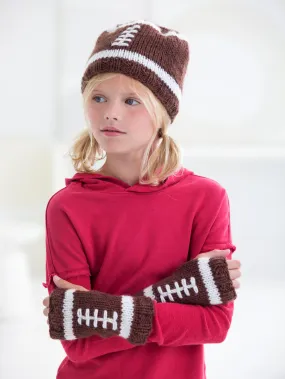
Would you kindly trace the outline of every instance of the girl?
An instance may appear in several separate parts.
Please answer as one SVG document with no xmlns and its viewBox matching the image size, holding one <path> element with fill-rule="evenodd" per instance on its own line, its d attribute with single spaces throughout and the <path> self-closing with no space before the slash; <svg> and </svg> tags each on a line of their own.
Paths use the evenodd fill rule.
<svg viewBox="0 0 285 379">
<path fill-rule="evenodd" d="M 214 180 L 199 176 L 181 166 L 179 148 L 167 134 L 168 128 L 177 115 L 189 57 L 188 43 L 181 33 L 140 20 L 118 26 L 101 34 L 88 61 L 82 80 L 82 90 L 87 126 L 73 146 L 72 157 L 76 173 L 71 179 L 66 179 L 66 187 L 55 194 L 49 201 L 46 212 L 46 283 L 50 296 L 44 299 L 44 313 L 48 318 L 50 337 L 60 339 L 67 355 L 58 369 L 57 379 L 137 378 L 158 379 L 178 378 L 201 379 L 206 377 L 203 344 L 223 342 L 230 328 L 239 275 L 239 262 L 230 259 L 235 249 L 231 238 L 229 201 L 225 189 Z M 94 169 L 95 162 L 103 157 L 106 152 L 106 162 L 99 171 Z"/>
</svg>

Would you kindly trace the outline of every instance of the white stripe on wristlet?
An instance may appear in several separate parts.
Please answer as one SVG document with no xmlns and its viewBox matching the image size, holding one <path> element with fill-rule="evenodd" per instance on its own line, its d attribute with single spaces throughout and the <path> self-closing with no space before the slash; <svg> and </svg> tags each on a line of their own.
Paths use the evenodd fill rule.
<svg viewBox="0 0 285 379">
<path fill-rule="evenodd" d="M 206 288 L 208 295 L 210 304 L 214 305 L 216 304 L 220 304 L 222 303 L 219 291 L 215 283 L 209 263 L 210 258 L 208 257 L 202 257 L 198 259 L 198 265 L 201 277 Z"/>
<path fill-rule="evenodd" d="M 131 334 L 131 330 L 134 314 L 134 301 L 132 296 L 122 296 L 122 308 L 121 323 L 119 336 L 120 336 L 126 339 L 129 338 L 130 334 Z"/>
<path fill-rule="evenodd" d="M 144 296 L 147 297 L 151 298 L 152 300 L 156 300 L 153 290 L 153 286 L 152 285 L 148 287 L 143 290 Z"/>
<path fill-rule="evenodd" d="M 149 69 L 155 73 L 159 78 L 161 80 L 165 83 L 174 94 L 180 102 L 182 92 L 178 84 L 173 77 L 169 74 L 160 66 L 152 60 L 138 53 L 129 51 L 124 49 L 114 49 L 112 50 L 104 50 L 96 53 L 89 59 L 87 63 L 86 68 L 87 69 L 89 65 L 96 61 L 100 59 L 107 58 L 119 58 L 124 59 L 138 63 Z"/>
<path fill-rule="evenodd" d="M 67 340 L 72 340 L 76 339 L 76 338 L 73 331 L 73 311 L 74 295 L 75 289 L 69 289 L 65 291 L 63 302 L 63 320 L 64 334 L 64 338 Z"/>
</svg>

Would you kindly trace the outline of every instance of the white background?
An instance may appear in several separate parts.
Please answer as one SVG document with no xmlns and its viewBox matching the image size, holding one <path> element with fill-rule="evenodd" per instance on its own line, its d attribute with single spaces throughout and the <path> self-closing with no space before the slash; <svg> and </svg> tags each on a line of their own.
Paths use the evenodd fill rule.
<svg viewBox="0 0 285 379">
<path fill-rule="evenodd" d="M 73 174 L 70 162 L 65 155 L 75 136 L 84 126 L 80 89 L 81 76 L 98 34 L 116 24 L 136 19 L 146 19 L 178 30 L 189 37 L 191 56 L 179 115 L 170 129 L 170 133 L 182 147 L 184 166 L 201 175 L 211 177 L 225 186 L 230 196 L 233 240 L 237 247 L 236 258 L 241 260 L 243 275 L 232 326 L 226 341 L 222 344 L 206 346 L 206 354 L 208 379 L 285 379 L 284 345 L 285 337 L 284 318 L 285 280 L 284 275 L 285 255 L 283 239 L 285 227 L 285 105 L 285 0 L 211 0 L 181 1 L 152 0 L 147 1 L 45 0 L 0 0 L 0 171 L 0 375 L 1 379 L 20 378 L 55 378 L 57 368 L 65 354 L 59 343 L 49 339 L 41 303 L 47 292 L 41 285 L 44 280 L 44 211 L 48 198 L 57 190 L 64 186 L 64 178 Z"/>
</svg>

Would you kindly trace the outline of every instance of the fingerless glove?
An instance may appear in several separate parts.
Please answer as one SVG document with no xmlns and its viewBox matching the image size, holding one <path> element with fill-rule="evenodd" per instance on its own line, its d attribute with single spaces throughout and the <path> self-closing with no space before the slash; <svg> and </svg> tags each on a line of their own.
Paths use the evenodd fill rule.
<svg viewBox="0 0 285 379">
<path fill-rule="evenodd" d="M 229 302 L 235 300 L 237 296 L 231 279 L 229 274 L 226 257 L 202 257 L 188 261 L 181 266 L 170 276 L 152 285 L 137 293 L 136 296 L 144 295 L 158 302 L 172 302 L 185 304 L 212 305 L 224 304 Z"/>
<path fill-rule="evenodd" d="M 152 329 L 154 310 L 153 301 L 149 298 L 142 296 L 133 297 L 131 296 L 121 296 L 111 295 L 97 291 L 80 291 L 73 289 L 66 290 L 57 288 L 50 294 L 49 327 L 49 331 L 51 339 L 68 340 L 72 340 L 80 338 L 88 337 L 95 334 L 104 338 L 116 335 L 126 339 L 132 344 L 137 345 L 145 344 L 148 337 Z"/>
</svg>

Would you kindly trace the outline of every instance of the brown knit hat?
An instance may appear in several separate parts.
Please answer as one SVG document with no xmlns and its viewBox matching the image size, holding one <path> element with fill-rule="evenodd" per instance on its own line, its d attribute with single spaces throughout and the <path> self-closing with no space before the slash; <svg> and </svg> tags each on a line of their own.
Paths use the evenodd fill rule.
<svg viewBox="0 0 285 379">
<path fill-rule="evenodd" d="M 139 81 L 150 89 L 166 108 L 172 123 L 179 110 L 179 102 L 181 98 L 184 78 L 189 60 L 189 49 L 186 37 L 175 31 L 144 20 L 138 20 L 122 24 L 117 25 L 114 29 L 105 31 L 98 37 L 95 46 L 89 59 L 82 79 L 81 88 L 83 92 L 89 80 L 97 74 L 111 72 L 124 74 Z"/>
</svg>

